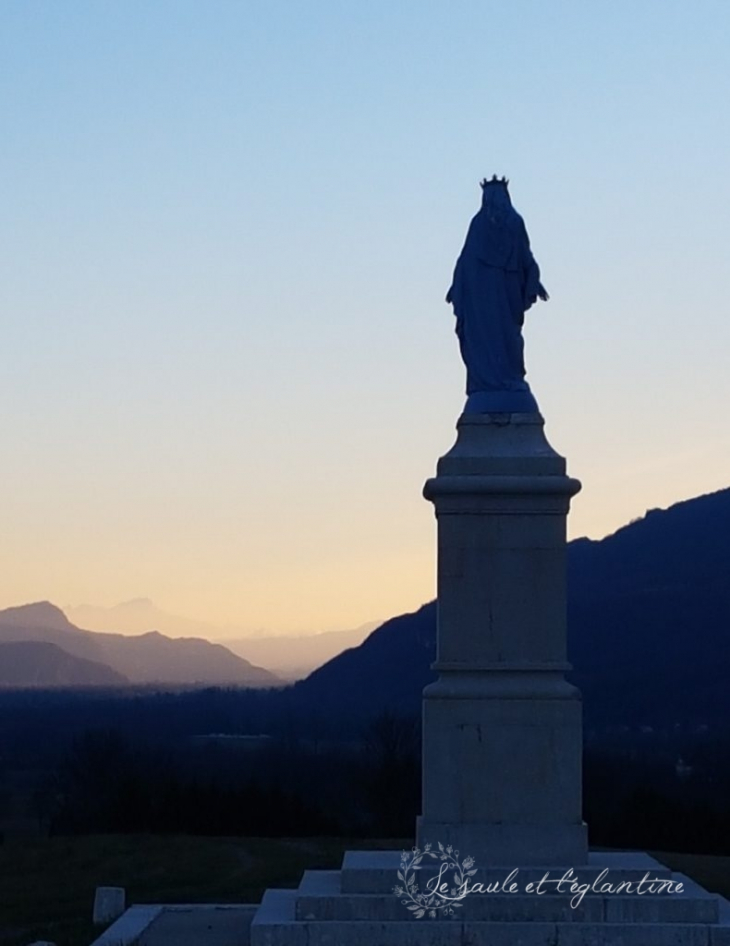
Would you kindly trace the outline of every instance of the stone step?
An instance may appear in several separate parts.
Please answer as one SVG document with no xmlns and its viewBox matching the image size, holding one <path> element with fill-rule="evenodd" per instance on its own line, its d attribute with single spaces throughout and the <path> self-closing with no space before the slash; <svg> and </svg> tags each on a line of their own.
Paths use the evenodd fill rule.
<svg viewBox="0 0 730 946">
<path fill-rule="evenodd" d="M 305 924 L 295 921 L 295 904 L 298 894 L 296 890 L 271 888 L 265 891 L 263 898 L 250 926 L 249 937 L 250 946 L 307 946 L 307 929 Z"/>
<path fill-rule="evenodd" d="M 572 894 L 473 894 L 465 897 L 455 909 L 455 919 L 462 921 L 596 923 L 718 923 L 718 899 L 682 875 L 674 875 L 673 879 L 683 884 L 683 893 L 611 895 L 586 894 L 575 907 L 571 906 Z M 300 921 L 326 920 L 353 921 L 361 920 L 406 921 L 413 919 L 402 896 L 392 894 L 342 894 L 339 871 L 306 871 L 303 877 L 295 903 L 295 918 Z"/>
<path fill-rule="evenodd" d="M 250 925 L 259 905 L 217 904 L 193 904 L 189 905 L 169 905 L 164 907 L 162 913 L 135 942 L 133 946 L 239 946 L 248 942 Z"/>
<path fill-rule="evenodd" d="M 306 874 L 298 890 L 268 890 L 251 925 L 249 946 L 730 946 L 730 902 L 705 891 L 694 882 L 678 874 L 673 877 L 684 882 L 688 903 L 715 901 L 719 909 L 718 922 L 688 922 L 676 917 L 673 921 L 637 922 L 633 904 L 619 916 L 607 914 L 604 922 L 587 920 L 549 921 L 536 918 L 529 921 L 482 920 L 458 915 L 448 919 L 415 918 L 406 911 L 406 919 L 298 919 L 307 900 L 354 898 L 341 890 L 342 875 L 335 871 L 311 871 Z M 374 899 L 401 906 L 393 894 Z M 647 862 L 635 862 L 632 869 L 638 869 L 640 880 Z M 660 899 L 677 898 L 676 903 L 685 894 L 668 894 Z M 651 895 L 635 895 L 634 904 Z"/>
<path fill-rule="evenodd" d="M 251 946 L 728 946 L 730 942 L 730 926 L 714 927 L 702 924 L 503 922 L 413 919 L 409 922 L 389 921 L 322 921 L 296 922 L 293 918 L 296 891 L 275 890 L 267 892 L 266 901 L 251 925 Z"/>
<path fill-rule="evenodd" d="M 672 871 L 647 854 L 639 852 L 590 852 L 587 865 L 572 868 L 554 866 L 519 868 L 514 880 L 523 888 L 529 883 L 536 883 L 548 872 L 552 880 L 561 877 L 570 868 L 579 883 L 591 883 L 605 870 L 610 871 L 607 879 L 612 883 L 641 880 L 647 872 L 653 877 L 661 879 L 671 879 Z M 401 851 L 347 851 L 343 859 L 341 886 L 344 893 L 391 893 L 394 886 L 399 883 L 397 875 L 401 862 Z M 476 865 L 477 873 L 470 879 L 471 883 L 493 884 L 505 881 L 513 871 L 514 867 L 480 867 Z M 421 866 L 429 869 L 418 872 L 427 879 L 438 872 L 437 862 L 425 860 Z"/>
</svg>

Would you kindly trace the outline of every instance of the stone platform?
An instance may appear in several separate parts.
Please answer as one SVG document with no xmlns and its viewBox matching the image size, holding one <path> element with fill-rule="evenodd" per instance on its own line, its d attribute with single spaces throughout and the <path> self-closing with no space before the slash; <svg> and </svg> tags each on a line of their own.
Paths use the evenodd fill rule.
<svg viewBox="0 0 730 946">
<path fill-rule="evenodd" d="M 399 852 L 348 852 L 339 871 L 306 871 L 297 890 L 268 890 L 250 928 L 250 946 L 730 946 L 730 904 L 718 896 L 709 894 L 687 877 L 674 873 L 645 854 L 591 853 L 586 864 L 573 870 L 577 884 L 593 883 L 606 869 L 605 882 L 638 881 L 647 876 L 683 883 L 683 893 L 643 894 L 613 894 L 587 893 L 576 908 L 571 907 L 572 893 L 524 894 L 525 885 L 538 882 L 548 870 L 552 879 L 563 875 L 564 869 L 533 867 L 518 871 L 519 893 L 469 894 L 451 918 L 415 918 L 394 892 L 400 861 Z M 492 867 L 476 868 L 471 884 L 503 882 L 512 870 Z"/>
<path fill-rule="evenodd" d="M 259 908 L 258 904 L 139 904 L 129 908 L 93 942 L 90 946 L 249 946 L 249 930 L 252 920 Z"/>
<path fill-rule="evenodd" d="M 730 903 L 642 853 L 590 853 L 586 864 L 573 870 L 577 884 L 593 883 L 606 869 L 609 882 L 638 881 L 647 876 L 684 883 L 682 894 L 586 894 L 578 906 L 571 907 L 572 893 L 524 894 L 525 885 L 538 882 L 549 870 L 551 878 L 562 876 L 564 868 L 534 866 L 517 871 L 518 893 L 470 894 L 452 917 L 444 919 L 415 918 L 394 892 L 401 857 L 398 851 L 347 852 L 340 871 L 306 871 L 297 889 L 268 890 L 261 904 L 133 906 L 97 940 L 94 946 L 340 946 L 730 946 Z M 495 884 L 506 880 L 512 868 L 478 867 L 470 883 Z"/>
</svg>

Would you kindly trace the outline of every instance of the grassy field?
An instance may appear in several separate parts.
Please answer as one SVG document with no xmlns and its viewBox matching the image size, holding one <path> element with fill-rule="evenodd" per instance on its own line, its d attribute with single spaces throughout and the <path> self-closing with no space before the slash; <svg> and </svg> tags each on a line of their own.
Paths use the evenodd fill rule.
<svg viewBox="0 0 730 946">
<path fill-rule="evenodd" d="M 0 848 L 0 946 L 23 946 L 36 940 L 49 940 L 60 946 L 88 946 L 101 931 L 90 923 L 96 886 L 121 886 L 127 890 L 127 903 L 198 902 L 258 902 L 268 886 L 296 886 L 304 869 L 339 867 L 345 849 L 411 846 L 412 842 L 333 839 L 253 839 L 162 836 L 107 836 L 44 838 L 9 838 Z"/>
<path fill-rule="evenodd" d="M 0 848 L 0 946 L 23 946 L 36 940 L 49 940 L 60 946 L 88 946 L 100 932 L 90 924 L 96 886 L 121 886 L 126 888 L 128 904 L 150 902 L 258 902 L 267 886 L 296 886 L 304 869 L 338 867 L 346 848 L 410 848 L 412 841 L 366 841 L 347 839 L 251 839 L 129 835 L 56 838 L 9 838 Z M 680 854 L 656 854 L 657 858 L 674 869 L 690 875 L 707 888 L 730 898 L 730 857 L 710 857 Z"/>
</svg>

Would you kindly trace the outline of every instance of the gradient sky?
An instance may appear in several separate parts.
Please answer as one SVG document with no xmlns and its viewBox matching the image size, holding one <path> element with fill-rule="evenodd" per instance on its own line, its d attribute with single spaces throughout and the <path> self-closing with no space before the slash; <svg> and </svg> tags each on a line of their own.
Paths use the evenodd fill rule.
<svg viewBox="0 0 730 946">
<path fill-rule="evenodd" d="M 528 377 L 546 418 L 548 437 L 584 484 L 570 517 L 571 534 L 601 537 L 648 509 L 730 485 L 729 265 L 730 234 L 730 3 L 709 1 L 480 2 L 216 0 L 1 0 L 0 5 L 0 111 L 2 370 L 0 374 L 0 607 L 38 599 L 107 605 L 144 594 L 167 610 L 240 628 L 307 631 L 348 627 L 413 608 L 434 595 L 435 520 L 420 488 L 452 441 L 463 398 L 464 373 L 444 295 L 485 175 L 506 173 L 552 298 L 529 313 L 525 334 Z"/>
</svg>

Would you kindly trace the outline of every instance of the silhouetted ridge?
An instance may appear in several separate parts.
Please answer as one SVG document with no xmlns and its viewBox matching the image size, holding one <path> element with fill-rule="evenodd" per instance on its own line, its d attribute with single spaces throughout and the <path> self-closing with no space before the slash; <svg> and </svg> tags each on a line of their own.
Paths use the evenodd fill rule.
<svg viewBox="0 0 730 946">
<path fill-rule="evenodd" d="M 727 583 L 730 558 L 730 488 L 678 503 L 666 510 L 652 509 L 641 519 L 633 522 L 600 541 L 580 540 L 569 545 L 569 578 L 571 595 L 583 598 L 612 596 L 626 592 L 635 593 L 639 588 L 660 590 L 679 585 L 695 588 Z"/>
<path fill-rule="evenodd" d="M 666 510 L 651 510 L 642 518 L 600 542 L 572 544 L 569 550 L 569 656 L 575 667 L 575 681 L 583 690 L 588 714 L 609 715 L 611 701 L 615 702 L 614 713 L 646 720 L 659 717 L 662 708 L 678 717 L 691 713 L 704 722 L 724 705 L 730 710 L 729 688 L 723 682 L 730 674 L 730 579 L 730 489 L 724 490 L 679 503 Z"/>
<path fill-rule="evenodd" d="M 587 726 L 608 721 L 666 721 L 692 719 L 702 722 L 730 712 L 730 645 L 730 488 L 676 504 L 666 510 L 654 510 L 600 541 L 577 539 L 568 546 L 568 655 L 575 668 L 574 678 L 583 691 Z M 329 711 L 369 716 L 387 707 L 419 714 L 422 688 L 436 676 L 429 667 L 435 658 L 436 606 L 434 601 L 415 612 L 388 621 L 370 635 L 362 645 L 336 657 L 297 686 L 296 697 Z"/>
<path fill-rule="evenodd" d="M 62 610 L 48 601 L 42 601 L 15 607 L 8 608 L 0 611 L 0 624 L 11 625 L 18 627 L 42 627 L 57 630 L 78 630 L 69 621 Z"/>
<path fill-rule="evenodd" d="M 28 687 L 49 688 L 61 687 L 120 686 L 129 682 L 125 677 L 105 665 L 70 655 L 54 644 L 40 641 L 0 642 L 0 687 L 24 688 Z"/>
<path fill-rule="evenodd" d="M 154 630 L 138 636 L 86 631 L 71 624 L 59 609 L 46 601 L 0 611 L 0 642 L 40 642 L 54 644 L 70 656 L 105 666 L 116 674 L 117 681 L 139 684 L 229 685 L 266 687 L 280 684 L 276 676 L 236 655 L 223 646 L 200 638 L 171 638 Z"/>
<path fill-rule="evenodd" d="M 408 711 L 419 701 L 424 682 L 424 672 L 429 675 L 428 667 L 434 658 L 436 602 L 430 602 L 414 612 L 391 619 L 372 632 L 360 646 L 347 650 L 311 674 L 307 679 L 296 685 L 296 692 L 301 698 L 315 698 L 321 707 L 354 712 L 368 712 L 387 707 Z"/>
</svg>

